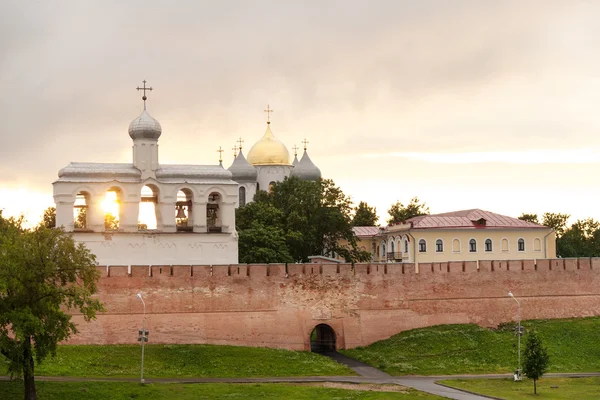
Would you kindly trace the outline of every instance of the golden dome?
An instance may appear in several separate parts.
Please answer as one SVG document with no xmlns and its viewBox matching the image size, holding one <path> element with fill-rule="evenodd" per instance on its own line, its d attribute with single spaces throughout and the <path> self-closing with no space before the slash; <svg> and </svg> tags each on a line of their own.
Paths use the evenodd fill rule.
<svg viewBox="0 0 600 400">
<path fill-rule="evenodd" d="M 252 147 L 248 153 L 247 159 L 250 164 L 255 165 L 290 165 L 289 159 L 290 157 L 289 152 L 285 145 L 280 140 L 276 139 L 270 129 L 270 124 L 268 124 L 267 129 L 263 137 L 256 143 Z"/>
</svg>

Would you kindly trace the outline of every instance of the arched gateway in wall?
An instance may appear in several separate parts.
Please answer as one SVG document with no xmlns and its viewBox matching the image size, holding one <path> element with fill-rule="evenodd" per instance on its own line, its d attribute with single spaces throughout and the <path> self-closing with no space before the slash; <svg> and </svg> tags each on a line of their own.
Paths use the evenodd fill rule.
<svg viewBox="0 0 600 400">
<path fill-rule="evenodd" d="M 336 351 L 336 336 L 335 332 L 332 327 L 326 324 L 318 324 L 312 331 L 310 337 L 310 347 L 312 352 L 316 352 L 320 353 Z"/>
</svg>

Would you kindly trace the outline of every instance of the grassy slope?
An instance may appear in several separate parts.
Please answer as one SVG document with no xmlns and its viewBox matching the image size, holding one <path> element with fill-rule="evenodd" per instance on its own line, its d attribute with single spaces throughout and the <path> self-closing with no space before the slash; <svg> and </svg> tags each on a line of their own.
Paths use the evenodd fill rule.
<svg viewBox="0 0 600 400">
<path fill-rule="evenodd" d="M 582 400 L 596 400 L 600 398 L 600 377 L 592 378 L 543 378 L 537 381 L 537 395 L 533 395 L 533 382 L 529 380 L 525 380 L 521 382 L 513 382 L 512 379 L 479 379 L 457 380 L 446 380 L 440 382 L 450 386 L 474 392 L 502 398 L 509 400 L 516 400 L 540 398 L 545 399 L 560 399 L 569 400 L 573 399 Z"/>
<path fill-rule="evenodd" d="M 191 385 L 169 384 L 153 384 L 144 386 L 132 383 L 102 382 L 37 382 L 38 398 L 46 400 L 80 399 L 93 400 L 112 399 L 116 400 L 135 399 L 176 399 L 180 400 L 195 399 L 294 399 L 302 400 L 319 399 L 394 400 L 404 400 L 416 398 L 426 400 L 434 400 L 443 398 L 412 390 L 407 393 L 374 392 L 287 385 L 283 384 L 260 384 L 242 385 L 220 384 L 195 384 Z M 18 382 L 0 382 L 0 391 L 4 400 L 23 399 L 23 383 Z"/>
<path fill-rule="evenodd" d="M 146 377 L 245 377 L 290 376 L 348 375 L 354 375 L 353 371 L 325 357 L 313 353 L 263 348 L 204 345 L 147 345 L 145 349 L 145 360 L 144 373 Z M 140 373 L 141 345 L 75 346 L 59 346 L 55 359 L 50 357 L 36 368 L 36 375 L 100 377 L 99 376 L 137 377 Z"/>
<path fill-rule="evenodd" d="M 379 368 L 393 375 L 414 374 L 432 375 L 438 374 L 483 373 L 505 373 L 514 371 L 517 364 L 517 339 L 512 330 L 514 324 L 491 330 L 474 325 L 444 325 L 406 331 L 385 340 L 374 343 L 366 347 L 343 351 L 343 353 Z M 551 357 L 550 372 L 587 372 L 600 370 L 600 317 L 577 319 L 547 320 L 524 321 L 522 325 L 528 330 L 534 328 L 538 331 Z M 524 349 L 524 335 L 521 349 L 523 355 Z"/>
</svg>

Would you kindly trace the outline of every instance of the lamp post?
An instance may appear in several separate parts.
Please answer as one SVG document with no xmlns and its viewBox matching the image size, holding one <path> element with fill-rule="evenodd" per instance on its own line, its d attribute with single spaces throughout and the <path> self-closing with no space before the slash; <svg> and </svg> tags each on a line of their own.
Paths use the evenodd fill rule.
<svg viewBox="0 0 600 400">
<path fill-rule="evenodd" d="M 520 303 L 512 293 L 510 290 L 507 294 L 511 297 L 517 302 L 518 308 L 518 325 L 517 329 L 518 343 L 518 360 L 517 379 L 515 380 L 520 380 L 521 378 L 521 359 L 520 344 L 521 340 L 520 340 L 522 332 L 521 329 Z"/>
<path fill-rule="evenodd" d="M 142 297 L 142 293 L 138 293 L 137 296 L 141 301 L 143 305 L 143 312 L 142 329 L 138 331 L 138 341 L 141 341 L 142 350 L 141 363 L 141 383 L 144 384 L 145 382 L 143 375 L 144 371 L 144 344 L 148 341 L 148 337 L 149 331 L 145 329 L 145 303 Z"/>
</svg>

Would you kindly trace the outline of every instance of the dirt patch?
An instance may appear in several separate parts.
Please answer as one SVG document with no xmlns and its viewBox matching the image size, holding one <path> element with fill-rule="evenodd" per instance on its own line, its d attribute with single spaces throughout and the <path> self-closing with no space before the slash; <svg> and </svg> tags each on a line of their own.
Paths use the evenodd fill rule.
<svg viewBox="0 0 600 400">
<path fill-rule="evenodd" d="M 390 392 L 408 393 L 409 389 L 405 387 L 400 385 L 390 384 L 379 384 L 361 383 L 359 384 L 355 383 L 333 382 L 313 382 L 315 383 L 310 383 L 292 384 L 295 386 L 308 386 L 341 389 L 363 391 Z"/>
</svg>

